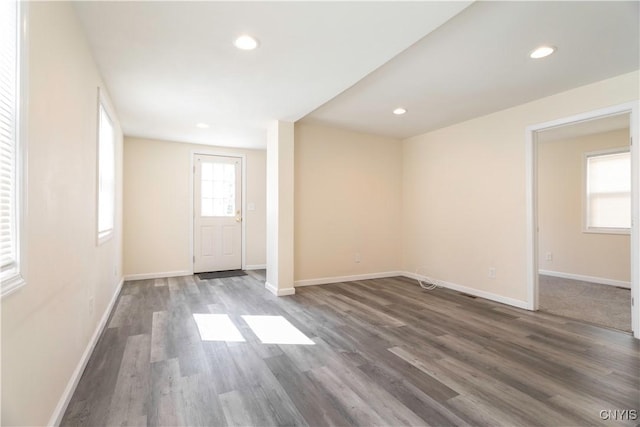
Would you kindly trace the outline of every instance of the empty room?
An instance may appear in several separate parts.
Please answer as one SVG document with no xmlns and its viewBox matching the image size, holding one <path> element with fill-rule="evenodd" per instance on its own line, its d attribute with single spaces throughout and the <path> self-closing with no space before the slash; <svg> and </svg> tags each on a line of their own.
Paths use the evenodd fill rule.
<svg viewBox="0 0 640 427">
<path fill-rule="evenodd" d="M 405 426 L 517 426 L 638 425 L 640 414 L 640 147 L 640 1 L 537 2 L 469 1 L 209 1 L 4 1 L 0 2 L 0 259 L 0 423 L 4 426 Z"/>
</svg>

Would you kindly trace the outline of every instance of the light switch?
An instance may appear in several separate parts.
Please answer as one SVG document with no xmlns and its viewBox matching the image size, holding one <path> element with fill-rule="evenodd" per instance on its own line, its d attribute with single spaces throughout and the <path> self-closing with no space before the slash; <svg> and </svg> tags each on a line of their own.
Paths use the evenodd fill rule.
<svg viewBox="0 0 640 427">
<path fill-rule="evenodd" d="M 255 211 L 255 203 L 248 203 L 247 207 L 248 211 Z"/>
</svg>

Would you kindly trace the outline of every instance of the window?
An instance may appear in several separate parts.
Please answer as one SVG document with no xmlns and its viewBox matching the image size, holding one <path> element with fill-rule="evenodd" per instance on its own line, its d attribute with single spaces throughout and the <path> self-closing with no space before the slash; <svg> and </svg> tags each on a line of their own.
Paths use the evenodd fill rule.
<svg viewBox="0 0 640 427">
<path fill-rule="evenodd" d="M 236 164 L 222 163 L 203 162 L 201 166 L 201 216 L 206 217 L 224 217 L 235 216 L 236 212 L 235 204 L 236 194 L 235 183 L 236 185 Z"/>
<path fill-rule="evenodd" d="M 24 82 L 21 76 L 25 74 L 26 69 L 23 65 L 22 47 L 23 43 L 22 25 L 24 14 L 21 2 L 3 0 L 0 4 L 0 210 L 1 214 L 0 227 L 0 270 L 1 296 L 6 295 L 24 284 L 22 255 L 24 249 L 21 245 L 22 186 L 23 132 L 20 131 L 24 126 L 23 114 L 25 97 Z"/>
<path fill-rule="evenodd" d="M 585 202 L 586 214 L 585 223 L 587 232 L 620 233 L 628 233 L 631 225 L 631 161 L 629 148 L 588 153 L 585 155 L 586 187 L 586 198 Z"/>
<path fill-rule="evenodd" d="M 98 222 L 98 244 L 102 243 L 112 236 L 114 227 L 115 211 L 115 137 L 114 126 L 105 106 L 104 102 L 100 100 L 99 105 L 98 128 L 98 203 L 97 211 Z"/>
</svg>

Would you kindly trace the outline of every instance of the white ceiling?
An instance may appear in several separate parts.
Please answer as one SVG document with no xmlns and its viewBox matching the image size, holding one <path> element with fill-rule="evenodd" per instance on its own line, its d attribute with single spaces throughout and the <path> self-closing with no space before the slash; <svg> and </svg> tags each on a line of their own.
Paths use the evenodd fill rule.
<svg viewBox="0 0 640 427">
<path fill-rule="evenodd" d="M 266 142 L 266 124 L 271 120 L 302 120 L 399 138 L 404 138 L 640 68 L 639 2 L 566 2 L 560 1 L 500 2 L 393 2 L 149 2 L 80 2 L 74 3 L 126 135 L 227 146 L 263 148 Z M 249 52 L 237 50 L 231 42 L 242 33 L 251 33 L 261 41 L 259 49 Z M 549 58 L 533 61 L 527 54 L 539 44 L 557 45 L 558 51 Z M 402 117 L 390 114 L 395 106 L 404 106 L 410 111 Z M 211 129 L 196 129 L 197 122 L 210 123 Z"/>
<path fill-rule="evenodd" d="M 87 35 L 95 59 L 102 74 L 126 135 L 227 146 L 264 147 L 266 142 L 266 124 L 271 120 L 295 121 L 334 97 L 442 24 L 472 2 L 459 2 L 76 2 L 75 8 Z M 233 40 L 244 32 L 259 38 L 260 48 L 250 52 L 236 50 Z M 210 129 L 196 129 L 198 121 L 210 124 Z"/>
<path fill-rule="evenodd" d="M 307 116 L 304 120 L 400 138 L 409 137 L 603 79 L 640 69 L 639 2 L 573 2 L 569 1 L 491 2 L 475 2 L 451 20 L 337 97 Z M 548 58 L 533 61 L 527 56 L 530 51 L 542 44 L 557 46 L 557 52 Z M 391 112 L 397 105 L 407 108 L 409 112 L 403 116 L 394 116 Z"/>
</svg>

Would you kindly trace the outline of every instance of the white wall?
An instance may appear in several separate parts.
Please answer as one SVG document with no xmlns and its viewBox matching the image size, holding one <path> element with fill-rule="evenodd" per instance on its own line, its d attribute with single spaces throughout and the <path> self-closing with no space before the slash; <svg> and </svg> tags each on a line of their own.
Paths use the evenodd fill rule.
<svg viewBox="0 0 640 427">
<path fill-rule="evenodd" d="M 51 420 L 68 384 L 118 287 L 122 275 L 121 258 L 122 139 L 118 126 L 116 186 L 117 214 L 114 238 L 100 246 L 96 246 L 96 183 L 97 87 L 103 85 L 82 31 L 70 3 L 46 2 L 30 2 L 29 41 L 29 97 L 27 142 L 28 158 L 26 234 L 27 255 L 26 264 L 26 286 L 2 299 L 2 403 L 2 425 L 45 425 Z M 95 297 L 94 310 L 91 314 L 89 301 Z"/>
<path fill-rule="evenodd" d="M 606 279 L 625 282 L 630 282 L 631 269 L 630 260 L 630 236 L 622 234 L 583 233 L 584 165 L 584 153 L 612 148 L 629 147 L 629 129 L 615 131 L 584 136 L 576 138 L 538 143 L 538 181 L 539 269 L 548 271 Z M 552 260 L 547 260 L 545 255 L 552 252 Z"/>
<path fill-rule="evenodd" d="M 403 270 L 414 272 L 417 266 L 428 266 L 433 277 L 483 292 L 520 301 L 527 300 L 526 251 L 525 131 L 528 126 L 638 99 L 640 75 L 638 71 L 585 86 L 408 139 L 403 142 Z M 489 279 L 488 273 L 490 267 L 496 268 L 496 279 Z"/>
<path fill-rule="evenodd" d="M 191 213 L 190 188 L 192 179 L 191 160 L 193 152 L 233 155 L 246 155 L 246 202 L 255 204 L 255 211 L 246 211 L 246 265 L 251 266 L 265 266 L 266 259 L 266 151 L 260 150 L 235 149 L 126 137 L 124 145 L 124 180 L 126 184 L 124 190 L 124 274 L 128 277 L 151 275 L 161 276 L 175 274 L 182 275 L 191 274 L 193 265 L 191 258 L 191 234 L 190 223 Z"/>
<path fill-rule="evenodd" d="M 295 293 L 294 286 L 294 126 L 293 122 L 273 121 L 269 126 L 267 132 L 267 240 L 268 244 L 266 288 L 276 295 L 289 295 Z"/>
<path fill-rule="evenodd" d="M 402 191 L 401 182 L 402 146 L 399 140 L 304 123 L 295 123 L 295 278 L 297 286 L 308 280 L 395 271 L 399 270 L 401 249 Z M 361 254 L 361 262 L 355 263 L 355 253 Z"/>
</svg>

